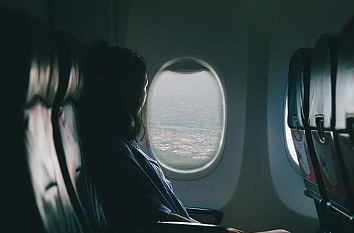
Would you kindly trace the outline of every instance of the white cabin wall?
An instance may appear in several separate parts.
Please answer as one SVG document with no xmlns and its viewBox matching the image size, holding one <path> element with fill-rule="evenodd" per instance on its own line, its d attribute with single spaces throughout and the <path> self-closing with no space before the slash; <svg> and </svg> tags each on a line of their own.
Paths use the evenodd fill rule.
<svg viewBox="0 0 354 233">
<path fill-rule="evenodd" d="M 71 34 L 82 43 L 86 45 L 90 45 L 105 42 L 112 46 L 119 46 L 124 47 L 126 41 L 127 29 L 127 24 L 126 22 L 128 18 L 130 10 L 130 0 L 106 0 L 102 1 L 98 0 L 53 0 L 54 16 L 54 28 L 65 31 Z"/>
<path fill-rule="evenodd" d="M 113 39 L 112 38 L 114 34 L 111 25 L 113 26 L 113 13 L 111 10 L 112 1 L 108 0 L 103 1 L 91 0 L 53 0 L 54 16 L 54 25 L 55 29 L 66 31 L 71 34 L 82 43 L 88 45 L 104 41 L 111 43 Z"/>
<path fill-rule="evenodd" d="M 243 11 L 249 13 L 245 15 L 247 21 L 247 42 L 245 45 L 248 50 L 247 83 L 246 112 L 244 150 L 239 183 L 233 197 L 228 204 L 222 208 L 225 215 L 223 225 L 229 225 L 236 226 L 247 231 L 259 231 L 267 229 L 282 228 L 288 229 L 292 232 L 296 233 L 305 232 L 316 232 L 317 222 L 313 202 L 304 196 L 302 192 L 285 200 L 287 202 L 295 202 L 297 206 L 307 204 L 309 208 L 297 212 L 281 201 L 278 194 L 275 189 L 275 185 L 272 178 L 272 173 L 269 161 L 270 154 L 268 152 L 268 126 L 267 117 L 268 109 L 267 105 L 268 91 L 269 69 L 271 49 L 271 44 L 274 39 L 272 36 L 272 27 L 278 22 L 272 22 L 273 9 L 277 6 L 277 1 L 272 3 L 257 1 L 252 1 L 245 3 Z M 294 171 L 288 162 L 281 165 L 287 168 L 282 176 L 284 177 L 285 183 L 295 183 L 298 189 L 303 191 L 303 184 L 300 176 L 297 174 L 290 176 Z M 275 122 L 275 127 L 282 127 L 281 122 Z M 281 153 L 280 156 L 287 159 L 286 153 Z M 287 66 L 289 60 L 286 60 L 286 68 Z M 287 76 L 284 77 L 285 81 Z"/>
</svg>

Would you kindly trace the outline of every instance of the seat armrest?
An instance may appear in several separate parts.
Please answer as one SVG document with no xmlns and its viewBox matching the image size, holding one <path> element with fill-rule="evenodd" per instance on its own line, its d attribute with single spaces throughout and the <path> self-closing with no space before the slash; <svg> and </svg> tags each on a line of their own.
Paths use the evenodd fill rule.
<svg viewBox="0 0 354 233">
<path fill-rule="evenodd" d="M 198 223 L 182 222 L 158 222 L 156 226 L 155 233 L 228 233 L 229 231 L 224 227 L 219 225 L 205 224 Z"/>
<path fill-rule="evenodd" d="M 187 211 L 190 216 L 198 221 L 205 223 L 219 225 L 221 222 L 223 217 L 223 213 L 221 211 L 213 209 L 208 208 L 204 208 L 186 207 Z"/>
</svg>

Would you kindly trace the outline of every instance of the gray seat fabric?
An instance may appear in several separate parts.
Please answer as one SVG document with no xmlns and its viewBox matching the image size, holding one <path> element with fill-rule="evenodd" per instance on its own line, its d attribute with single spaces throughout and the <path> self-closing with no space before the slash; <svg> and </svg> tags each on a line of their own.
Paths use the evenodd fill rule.
<svg viewBox="0 0 354 233">
<path fill-rule="evenodd" d="M 349 208 L 352 215 L 354 212 L 354 140 L 354 74 L 354 47 L 353 43 L 354 37 L 354 19 L 353 17 L 345 28 L 342 36 L 339 41 L 338 50 L 338 59 L 335 96 L 335 110 L 336 115 L 335 120 L 335 127 L 338 146 L 343 161 L 344 178 L 348 179 L 343 181 L 347 187 L 350 199 L 350 206 L 346 208 Z"/>
<path fill-rule="evenodd" d="M 71 201 L 58 160 L 56 144 L 53 135 L 53 126 L 52 121 L 58 117 L 56 112 L 53 107 L 58 97 L 58 89 L 61 81 L 59 76 L 58 51 L 50 37 L 42 34 L 41 39 L 47 38 L 47 41 L 42 41 L 35 46 L 33 58 L 31 62 L 28 91 L 26 102 L 25 114 L 28 124 L 26 129 L 25 138 L 27 153 L 27 160 L 34 193 L 37 205 L 45 228 L 47 232 L 81 232 L 83 231 Z"/>
<path fill-rule="evenodd" d="M 43 26 L 36 19 L 24 13 L 5 8 L 0 8 L 0 28 L 1 32 L 0 41 L 0 79 L 2 90 L 0 91 L 1 103 L 1 109 L 0 120 L 2 124 L 0 135 L 0 146 L 1 150 L 0 163 L 0 179 L 1 187 L 0 196 L 1 200 L 0 225 L 0 232 L 44 232 L 37 207 L 36 206 L 31 183 L 28 173 L 28 168 L 26 158 L 26 148 L 23 140 L 24 136 L 24 127 L 26 123 L 23 112 L 27 90 L 30 62 L 31 58 L 30 53 L 30 32 L 36 32 L 32 29 Z"/>
<path fill-rule="evenodd" d="M 337 50 L 339 35 L 325 34 L 319 38 L 313 49 L 298 49 L 291 59 L 289 66 L 288 101 L 288 126 L 290 127 L 300 166 L 300 170 L 305 182 L 305 194 L 315 199 L 315 203 L 320 222 L 321 229 L 325 231 L 338 232 L 351 232 L 354 228 L 350 219 L 352 215 L 352 193 L 348 187 L 350 182 L 347 178 L 351 161 L 344 161 L 345 153 L 348 158 L 354 154 L 350 142 L 350 124 L 348 124 L 348 108 L 343 102 L 348 104 L 352 102 L 350 87 L 348 79 L 348 70 L 351 64 L 348 59 L 348 44 L 344 45 L 344 39 L 340 39 L 343 52 L 339 50 L 338 71 L 337 77 Z M 352 42 L 347 39 L 347 43 Z"/>
<path fill-rule="evenodd" d="M 0 55 L 2 91 L 1 96 L 3 101 L 1 119 L 4 126 L 1 132 L 1 145 L 2 151 L 0 164 L 1 179 L 3 187 L 0 194 L 3 201 L 0 223 L 0 232 L 83 232 L 83 228 L 73 207 L 60 165 L 57 154 L 57 142 L 54 137 L 53 128 L 53 123 L 57 117 L 56 103 L 61 102 L 59 92 L 62 81 L 59 75 L 58 53 L 60 52 L 53 41 L 51 34 L 42 23 L 33 16 L 11 9 L 0 9 L 1 29 L 3 33 L 1 37 Z"/>
<path fill-rule="evenodd" d="M 337 58 L 337 52 L 338 36 L 326 34 L 322 36 L 317 42 L 314 49 L 310 82 L 310 97 L 309 124 L 315 151 L 318 159 L 322 178 L 328 200 L 327 204 L 345 213 L 349 213 L 347 208 L 349 199 L 349 195 L 346 190 L 344 182 L 344 176 L 340 161 L 340 158 L 335 144 L 334 135 L 334 124 L 335 110 L 334 105 Z"/>
<path fill-rule="evenodd" d="M 100 232 L 106 227 L 106 222 L 100 202 L 97 197 L 96 191 L 87 175 L 84 159 L 82 152 L 78 124 L 76 105 L 78 99 L 81 92 L 83 79 L 80 69 L 80 45 L 69 36 L 61 33 L 56 36 L 60 38 L 59 43 L 62 55 L 60 61 L 62 69 L 62 74 L 65 78 L 66 85 L 61 95 L 61 102 L 57 104 L 60 106 L 60 115 L 58 119 L 58 140 L 62 146 L 63 159 L 65 159 L 65 163 L 67 171 L 63 171 L 63 173 L 68 172 L 71 181 L 67 183 L 68 189 L 72 186 L 78 206 L 82 212 L 84 220 L 90 232 Z"/>
<path fill-rule="evenodd" d="M 288 120 L 287 118 L 288 125 L 291 130 L 293 141 L 300 167 L 301 173 L 304 179 L 306 189 L 305 190 L 305 194 L 313 198 L 319 202 L 322 200 L 321 183 L 320 176 L 318 172 L 317 159 L 314 152 L 311 138 L 308 127 L 309 105 L 309 90 L 311 66 L 312 49 L 308 48 L 304 48 L 302 49 L 298 49 L 293 55 L 289 64 L 288 89 Z"/>
</svg>

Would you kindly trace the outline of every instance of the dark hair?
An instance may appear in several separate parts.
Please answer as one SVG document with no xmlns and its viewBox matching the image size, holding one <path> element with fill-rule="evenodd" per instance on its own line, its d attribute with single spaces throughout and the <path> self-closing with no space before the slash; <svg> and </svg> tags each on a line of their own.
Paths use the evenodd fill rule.
<svg viewBox="0 0 354 233">
<path fill-rule="evenodd" d="M 119 135 L 129 140 L 133 139 L 138 140 L 142 140 L 145 135 L 145 127 L 142 118 L 144 114 L 140 109 L 147 70 L 145 62 L 139 54 L 131 50 L 115 47 L 92 47 L 85 49 L 84 76 L 84 84 L 82 100 L 85 109 L 79 110 L 89 114 L 84 118 L 89 117 L 91 120 L 90 128 L 97 131 Z M 92 120 L 98 123 L 93 125 Z"/>
<path fill-rule="evenodd" d="M 125 129 L 128 139 L 134 139 L 140 141 L 144 139 L 145 135 L 145 127 L 143 119 L 144 115 L 144 109 L 142 105 L 143 91 L 147 74 L 147 69 L 146 64 L 141 55 L 137 53 L 132 52 L 129 62 L 129 71 L 127 78 L 131 82 L 127 83 L 130 87 L 122 85 L 124 91 L 122 92 L 127 94 L 127 101 L 124 101 L 126 105 L 127 109 L 127 116 L 128 114 L 127 124 L 129 127 Z"/>
</svg>

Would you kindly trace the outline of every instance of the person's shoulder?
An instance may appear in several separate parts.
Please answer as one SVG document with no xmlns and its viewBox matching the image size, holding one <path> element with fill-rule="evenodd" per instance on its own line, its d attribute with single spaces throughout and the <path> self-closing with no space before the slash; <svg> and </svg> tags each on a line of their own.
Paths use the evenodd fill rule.
<svg viewBox="0 0 354 233">
<path fill-rule="evenodd" d="M 159 163 L 148 155 L 146 153 L 142 148 L 140 148 L 139 144 L 136 140 L 133 140 L 129 141 L 129 145 L 133 148 L 132 149 L 138 153 L 149 162 L 153 164 L 159 165 L 157 164 Z"/>
<path fill-rule="evenodd" d="M 134 154 L 134 149 L 132 146 L 130 141 L 122 137 L 119 136 L 115 138 L 113 145 L 115 147 L 114 150 L 116 151 L 116 155 L 120 165 L 121 170 L 127 173 L 136 173 L 136 170 L 140 168 Z"/>
<path fill-rule="evenodd" d="M 133 159 L 134 157 L 129 140 L 126 139 L 120 136 L 118 136 L 114 138 L 114 141 L 113 141 L 111 146 L 113 147 L 112 149 L 118 153 L 121 160 L 122 159 Z"/>
<path fill-rule="evenodd" d="M 126 139 L 120 136 L 118 136 L 114 138 L 114 140 L 113 145 L 119 149 L 122 150 L 128 150 L 129 148 L 129 146 L 130 142 Z"/>
<path fill-rule="evenodd" d="M 152 158 L 149 156 L 145 154 L 146 159 L 152 164 L 158 167 L 160 167 L 159 163 L 156 161 L 158 160 L 156 160 L 153 158 Z"/>
</svg>

